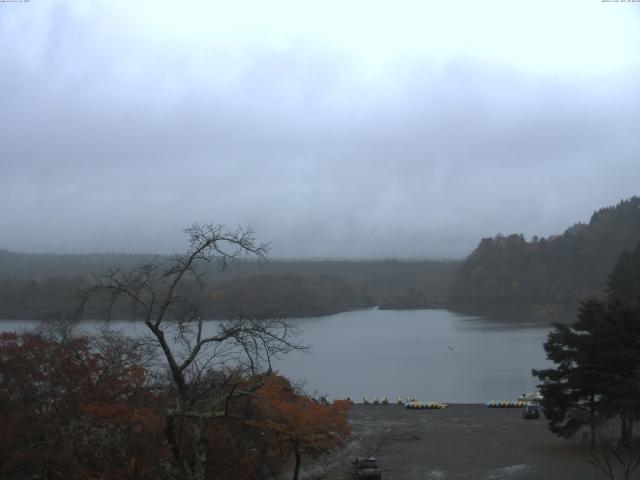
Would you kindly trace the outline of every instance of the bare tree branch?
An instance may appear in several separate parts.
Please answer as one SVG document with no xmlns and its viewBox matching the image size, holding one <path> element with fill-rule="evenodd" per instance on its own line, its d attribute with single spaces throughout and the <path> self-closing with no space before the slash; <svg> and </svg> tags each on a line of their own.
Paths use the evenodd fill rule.
<svg viewBox="0 0 640 480">
<path fill-rule="evenodd" d="M 228 232 L 222 225 L 195 223 L 184 230 L 189 238 L 189 247 L 185 254 L 177 254 L 168 259 L 153 258 L 149 261 L 126 270 L 113 269 L 95 280 L 95 284 L 85 292 L 83 306 L 93 297 L 106 304 L 109 317 L 126 303 L 129 308 L 125 309 L 132 321 L 142 320 L 161 352 L 177 395 L 166 413 L 164 432 L 170 447 L 174 476 L 192 480 L 205 480 L 206 451 L 204 445 L 205 422 L 233 416 L 230 410 L 231 400 L 254 395 L 261 384 L 260 371 L 271 371 L 272 361 L 294 350 L 306 351 L 305 347 L 296 340 L 299 331 L 286 320 L 279 318 L 240 317 L 215 323 L 215 332 L 206 332 L 201 314 L 207 283 L 206 275 L 200 266 L 217 263 L 222 271 L 243 256 L 251 256 L 261 263 L 265 260 L 269 245 L 256 242 L 254 229 L 240 227 Z M 190 430 L 196 454 L 188 459 L 183 450 L 182 437 Z M 233 373 L 226 373 L 221 368 L 230 363 L 235 369 Z"/>
</svg>

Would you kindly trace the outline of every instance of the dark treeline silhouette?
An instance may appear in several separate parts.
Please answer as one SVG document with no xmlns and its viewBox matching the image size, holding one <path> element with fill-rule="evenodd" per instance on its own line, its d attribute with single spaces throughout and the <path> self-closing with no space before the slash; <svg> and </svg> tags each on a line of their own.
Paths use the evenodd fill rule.
<svg viewBox="0 0 640 480">
<path fill-rule="evenodd" d="M 567 229 L 563 234 L 546 238 L 534 238 L 529 241 L 517 234 L 483 239 L 477 247 L 460 266 L 452 283 L 448 305 L 454 308 L 479 312 L 506 310 L 526 310 L 538 315 L 572 313 L 584 298 L 598 296 L 605 286 L 607 275 L 623 251 L 632 249 L 640 239 L 640 197 L 633 197 L 614 206 L 598 210 L 592 216 L 588 224 L 579 223 Z"/>
<path fill-rule="evenodd" d="M 407 260 L 271 260 L 261 265 L 254 261 L 238 261 L 231 269 L 221 273 L 214 265 L 207 272 L 211 280 L 206 304 L 202 311 L 210 318 L 269 312 L 274 315 L 289 316 L 311 316 L 328 314 L 379 305 L 383 308 L 419 308 L 444 306 L 453 274 L 459 263 L 455 261 Z M 0 319 L 43 319 L 65 312 L 78 303 L 77 292 L 87 288 L 95 277 L 115 267 L 126 268 L 149 261 L 154 255 L 110 254 L 67 255 L 28 254 L 0 250 Z M 158 256 L 161 260 L 169 257 Z"/>
</svg>

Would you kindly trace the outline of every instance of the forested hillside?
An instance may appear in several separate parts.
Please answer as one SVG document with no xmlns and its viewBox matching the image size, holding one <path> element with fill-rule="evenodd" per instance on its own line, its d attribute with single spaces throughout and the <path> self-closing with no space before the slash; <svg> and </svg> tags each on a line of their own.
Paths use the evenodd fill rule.
<svg viewBox="0 0 640 480">
<path fill-rule="evenodd" d="M 568 313 L 572 314 L 576 306 L 587 297 L 599 295 L 605 287 L 607 276 L 621 253 L 626 250 L 632 250 L 640 239 L 640 197 L 633 197 L 614 206 L 601 209 L 593 214 L 588 224 L 579 223 L 569 228 L 561 235 L 544 238 L 535 237 L 528 242 L 522 235 L 516 234 L 483 239 L 478 246 L 461 265 L 455 275 L 451 287 L 448 304 L 452 308 L 475 311 L 524 310 L 540 315 Z"/>
</svg>

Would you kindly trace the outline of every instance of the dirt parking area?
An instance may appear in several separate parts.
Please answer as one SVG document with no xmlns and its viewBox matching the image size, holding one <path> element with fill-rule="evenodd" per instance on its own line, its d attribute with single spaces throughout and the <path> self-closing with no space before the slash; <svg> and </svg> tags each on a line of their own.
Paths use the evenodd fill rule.
<svg viewBox="0 0 640 480">
<path fill-rule="evenodd" d="M 491 409 L 481 405 L 457 404 L 443 410 L 408 410 L 398 405 L 354 405 L 349 416 L 353 432 L 351 440 L 330 469 L 331 474 L 322 478 L 344 478 L 349 462 L 358 455 L 374 455 L 379 459 L 383 480 L 477 479 L 481 480 L 514 479 L 586 480 L 607 478 L 586 461 L 585 452 L 579 441 L 565 441 L 548 432 L 545 420 L 526 420 L 521 417 L 521 409 Z"/>
</svg>

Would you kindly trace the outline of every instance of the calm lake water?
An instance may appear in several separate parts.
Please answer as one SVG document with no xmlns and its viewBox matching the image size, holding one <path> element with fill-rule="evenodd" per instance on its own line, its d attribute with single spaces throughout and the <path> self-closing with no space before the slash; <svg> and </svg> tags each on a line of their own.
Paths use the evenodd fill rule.
<svg viewBox="0 0 640 480">
<path fill-rule="evenodd" d="M 293 380 L 305 380 L 307 392 L 325 394 L 332 398 L 351 398 L 360 402 L 365 395 L 369 398 L 387 396 L 391 401 L 400 396 L 412 396 L 425 401 L 463 402 L 484 402 L 490 400 L 508 400 L 535 389 L 536 381 L 530 374 L 532 368 L 543 368 L 548 365 L 542 345 L 549 330 L 549 326 L 508 320 L 464 316 L 445 310 L 386 310 L 368 309 L 327 316 L 296 320 L 302 331 L 302 341 L 311 347 L 311 354 L 295 353 L 276 363 L 275 368 Z M 113 322 L 113 326 L 133 335 L 146 333 L 143 325 L 133 325 L 122 322 Z M 0 330 L 6 331 L 36 325 L 32 322 L 0 321 Z"/>
</svg>

